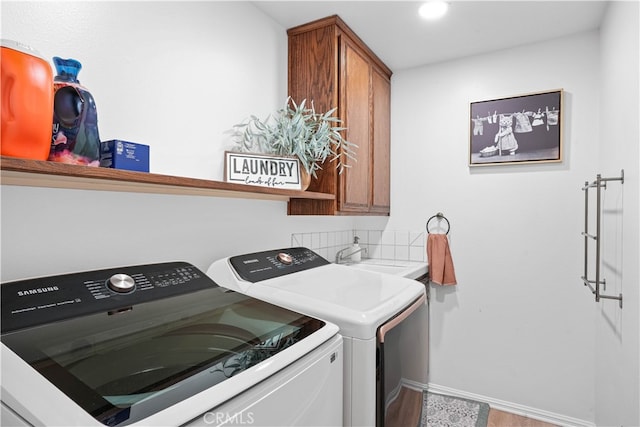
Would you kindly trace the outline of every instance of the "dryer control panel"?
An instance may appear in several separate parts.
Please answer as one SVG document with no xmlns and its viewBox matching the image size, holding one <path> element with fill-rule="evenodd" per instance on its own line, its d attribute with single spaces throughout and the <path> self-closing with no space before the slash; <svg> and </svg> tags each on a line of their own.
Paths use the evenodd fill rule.
<svg viewBox="0 0 640 427">
<path fill-rule="evenodd" d="M 311 250 L 303 247 L 281 249 L 265 251 L 256 253 L 235 256 L 230 258 L 229 261 L 236 274 L 242 279 L 249 282 L 254 283 L 329 264 L 327 260 Z"/>
</svg>

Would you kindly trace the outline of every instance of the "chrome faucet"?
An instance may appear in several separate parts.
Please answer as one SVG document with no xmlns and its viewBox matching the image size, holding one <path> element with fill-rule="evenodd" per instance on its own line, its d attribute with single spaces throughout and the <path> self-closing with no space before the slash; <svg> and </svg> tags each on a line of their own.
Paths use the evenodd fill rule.
<svg viewBox="0 0 640 427">
<path fill-rule="evenodd" d="M 367 247 L 361 247 L 345 256 L 342 255 L 346 251 L 353 249 L 351 246 L 350 247 L 344 248 L 340 250 L 336 253 L 335 262 L 337 264 L 339 264 L 346 259 L 358 253 L 362 252 L 365 254 L 369 253 L 367 252 Z"/>
</svg>

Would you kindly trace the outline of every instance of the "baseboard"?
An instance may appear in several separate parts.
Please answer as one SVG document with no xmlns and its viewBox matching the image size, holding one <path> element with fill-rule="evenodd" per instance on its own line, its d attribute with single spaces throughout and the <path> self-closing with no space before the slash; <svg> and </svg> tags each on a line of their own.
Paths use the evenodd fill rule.
<svg viewBox="0 0 640 427">
<path fill-rule="evenodd" d="M 487 403 L 491 408 L 542 421 L 560 426 L 573 427 L 596 427 L 595 423 L 563 415 L 493 398 L 438 385 L 433 383 L 424 384 L 403 379 L 403 385 L 414 390 L 427 390 L 434 393 L 469 399 Z"/>
</svg>

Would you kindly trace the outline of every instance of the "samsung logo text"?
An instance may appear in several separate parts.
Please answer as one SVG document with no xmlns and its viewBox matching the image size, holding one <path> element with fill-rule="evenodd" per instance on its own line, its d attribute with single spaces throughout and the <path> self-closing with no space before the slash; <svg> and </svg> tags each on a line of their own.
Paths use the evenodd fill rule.
<svg viewBox="0 0 640 427">
<path fill-rule="evenodd" d="M 20 297 L 32 295 L 59 291 L 59 287 L 57 286 L 50 286 L 52 287 L 47 287 L 30 289 L 26 290 L 18 291 L 17 293 Z"/>
</svg>

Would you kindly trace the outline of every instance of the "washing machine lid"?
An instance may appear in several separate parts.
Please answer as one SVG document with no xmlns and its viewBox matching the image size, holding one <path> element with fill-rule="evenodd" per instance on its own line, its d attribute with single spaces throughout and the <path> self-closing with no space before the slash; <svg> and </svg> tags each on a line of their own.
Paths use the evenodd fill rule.
<svg viewBox="0 0 640 427">
<path fill-rule="evenodd" d="M 180 425 L 233 397 L 291 364 L 335 335 L 339 328 L 325 322 L 218 286 L 196 268 L 185 263 L 172 263 L 105 270 L 2 284 L 2 401 L 34 425 L 84 425 L 100 423 L 111 426 L 123 426 L 138 422 L 148 424 L 149 417 L 155 417 L 167 425 Z M 125 293 L 114 291 L 106 284 L 113 275 L 123 273 L 134 280 L 134 287 Z M 208 395 L 207 399 L 190 399 L 203 393 Z"/>
<path fill-rule="evenodd" d="M 260 259 L 261 254 L 274 253 L 293 253 L 292 259 L 302 259 L 299 264 L 292 264 L 295 271 L 288 271 L 288 266 L 276 266 L 282 270 L 281 276 L 272 272 L 271 277 L 253 282 L 246 280 L 252 277 L 246 272 L 238 273 L 234 265 L 238 265 L 237 258 L 233 257 L 214 262 L 207 272 L 220 286 L 227 287 L 290 309 L 299 311 L 335 324 L 340 328 L 340 335 L 364 339 L 375 338 L 377 327 L 425 294 L 424 285 L 416 281 L 397 276 L 370 272 L 352 268 L 347 266 L 318 261 L 307 248 L 291 248 L 242 256 L 242 259 Z M 262 268 L 258 262 L 254 262 L 256 272 Z M 307 263 L 311 264 L 309 268 L 302 267 Z M 295 255 L 304 252 L 304 257 Z M 272 264 L 273 256 L 269 255 Z"/>
</svg>

